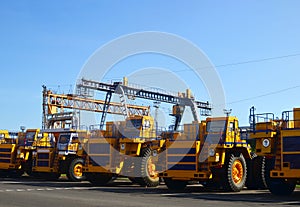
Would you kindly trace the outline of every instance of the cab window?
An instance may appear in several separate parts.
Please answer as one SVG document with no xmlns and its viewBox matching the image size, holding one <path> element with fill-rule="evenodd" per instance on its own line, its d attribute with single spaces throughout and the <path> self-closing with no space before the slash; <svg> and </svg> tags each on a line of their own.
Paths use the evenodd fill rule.
<svg viewBox="0 0 300 207">
<path fill-rule="evenodd" d="M 150 127 L 150 120 L 145 120 L 144 122 L 143 129 L 149 129 Z"/>
<path fill-rule="evenodd" d="M 126 127 L 128 128 L 132 128 L 133 127 L 138 129 L 139 128 L 142 126 L 142 120 L 140 119 L 134 119 L 130 120 L 127 120 L 126 123 Z"/>
<path fill-rule="evenodd" d="M 70 139 L 70 135 L 60 135 L 59 139 L 59 143 L 62 144 L 64 144 L 69 143 Z"/>
<path fill-rule="evenodd" d="M 35 134 L 37 133 L 33 132 L 27 132 L 25 137 L 26 137 L 27 140 L 33 141 L 35 137 Z"/>
<path fill-rule="evenodd" d="M 220 120 L 218 121 L 211 121 L 207 122 L 206 129 L 207 132 L 210 133 L 217 133 L 224 132 L 226 127 L 226 121 L 224 120 Z"/>
<path fill-rule="evenodd" d="M 235 131 L 234 130 L 234 122 L 230 122 L 229 125 L 228 131 L 231 132 Z"/>
</svg>

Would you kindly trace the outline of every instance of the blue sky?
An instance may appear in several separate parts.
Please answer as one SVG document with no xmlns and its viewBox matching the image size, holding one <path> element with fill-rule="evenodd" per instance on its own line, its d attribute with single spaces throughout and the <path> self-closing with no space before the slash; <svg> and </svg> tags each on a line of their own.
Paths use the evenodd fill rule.
<svg viewBox="0 0 300 207">
<path fill-rule="evenodd" d="M 0 66 L 1 70 L 0 93 L 1 97 L 0 108 L 1 119 L 0 128 L 18 130 L 20 125 L 24 125 L 30 128 L 41 126 L 42 106 L 41 90 L 43 84 L 53 87 L 60 85 L 68 89 L 74 83 L 82 67 L 89 57 L 102 45 L 120 36 L 136 32 L 149 31 L 158 31 L 176 34 L 194 43 L 207 55 L 218 71 L 226 94 L 227 107 L 233 110 L 232 114 L 238 116 L 242 125 L 246 125 L 248 121 L 249 108 L 253 105 L 261 112 L 274 112 L 279 115 L 281 111 L 300 106 L 298 93 L 300 89 L 299 75 L 300 55 L 281 58 L 276 58 L 300 53 L 300 15 L 299 11 L 300 1 L 294 0 L 278 1 L 274 0 L 254 1 L 186 1 L 170 0 L 162 1 L 156 0 L 148 1 L 130 0 L 124 1 L 120 0 L 108 1 L 76 0 L 78 1 L 21 1 L 17 3 L 13 1 L 2 1 L 0 9 L 0 23 L 1 27 L 0 40 Z M 133 69 L 149 67 L 167 67 L 173 70 L 181 70 L 184 66 L 169 61 L 165 58 L 152 56 L 144 56 L 143 58 L 137 57 L 120 64 L 126 73 L 131 73 Z M 199 89 L 192 83 L 188 83 L 200 100 L 206 100 L 206 96 L 202 96 L 197 91 L 204 91 L 200 83 Z M 122 78 L 122 73 L 108 74 L 106 78 Z M 188 82 L 189 72 L 179 72 L 178 76 L 185 76 Z M 248 61 L 251 63 L 227 65 L 234 63 L 243 63 Z M 251 62 L 253 60 L 269 59 L 263 61 Z M 275 92 L 266 96 L 263 95 Z"/>
</svg>

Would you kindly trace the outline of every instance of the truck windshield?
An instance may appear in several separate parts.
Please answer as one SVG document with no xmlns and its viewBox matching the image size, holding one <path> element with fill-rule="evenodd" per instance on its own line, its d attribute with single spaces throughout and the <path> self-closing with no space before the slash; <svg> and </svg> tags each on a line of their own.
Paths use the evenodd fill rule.
<svg viewBox="0 0 300 207">
<path fill-rule="evenodd" d="M 29 141 L 33 141 L 35 136 L 35 132 L 27 132 L 26 135 L 26 139 Z"/>
<path fill-rule="evenodd" d="M 206 131 L 209 133 L 220 133 L 225 131 L 226 125 L 226 120 L 219 120 L 217 121 L 211 121 L 207 122 Z"/>
<path fill-rule="evenodd" d="M 134 128 L 132 127 L 139 129 L 142 125 L 142 119 L 130 119 L 132 120 L 127 120 L 126 123 L 126 127 L 129 128 Z"/>
<path fill-rule="evenodd" d="M 62 144 L 64 144 L 69 143 L 71 135 L 70 134 L 66 134 L 64 135 L 60 135 L 59 139 L 59 143 Z"/>
</svg>

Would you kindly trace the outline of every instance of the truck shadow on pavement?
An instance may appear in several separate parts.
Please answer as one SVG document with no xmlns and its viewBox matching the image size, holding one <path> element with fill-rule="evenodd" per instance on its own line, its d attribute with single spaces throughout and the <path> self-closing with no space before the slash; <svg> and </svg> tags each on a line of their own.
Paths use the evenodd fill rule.
<svg viewBox="0 0 300 207">
<path fill-rule="evenodd" d="M 165 185 L 161 185 L 158 187 L 153 188 L 141 187 L 139 185 L 133 184 L 129 181 L 125 179 L 121 180 L 115 180 L 109 183 L 105 186 L 98 187 L 93 185 L 86 181 L 82 182 L 71 182 L 64 179 L 60 179 L 57 181 L 49 181 L 42 179 L 24 177 L 26 178 L 14 179 L 0 178 L 0 181 L 3 181 L 10 185 L 23 185 L 32 187 L 61 188 L 75 188 L 72 190 L 96 191 L 103 192 L 107 192 L 119 194 L 131 194 L 144 196 L 148 194 L 156 195 L 160 197 L 175 198 L 185 198 L 203 200 L 207 200 L 235 202 L 243 202 L 268 204 L 288 205 L 293 206 L 300 205 L 300 190 L 296 190 L 292 195 L 288 196 L 275 196 L 271 194 L 268 190 L 249 190 L 245 189 L 240 192 L 226 192 L 218 190 L 207 189 L 200 185 L 189 185 L 185 190 L 180 192 L 169 191 Z"/>
</svg>

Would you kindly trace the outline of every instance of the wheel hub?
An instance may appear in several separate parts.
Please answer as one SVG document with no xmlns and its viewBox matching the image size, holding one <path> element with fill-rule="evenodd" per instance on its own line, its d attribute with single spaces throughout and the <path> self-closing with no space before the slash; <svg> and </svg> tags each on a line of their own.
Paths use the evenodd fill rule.
<svg viewBox="0 0 300 207">
<path fill-rule="evenodd" d="M 81 177 L 83 173 L 83 169 L 81 168 L 83 168 L 81 164 L 76 164 L 74 167 L 74 175 L 78 177 Z"/>
<path fill-rule="evenodd" d="M 154 179 L 157 178 L 158 174 L 156 170 L 156 166 L 153 162 L 151 156 L 148 160 L 147 165 L 148 175 L 149 173 L 150 177 Z"/>
<path fill-rule="evenodd" d="M 233 181 L 237 184 L 238 184 L 242 181 L 244 172 L 242 163 L 240 162 L 242 161 L 236 160 L 235 160 L 233 164 L 232 171 L 232 175 Z"/>
</svg>

